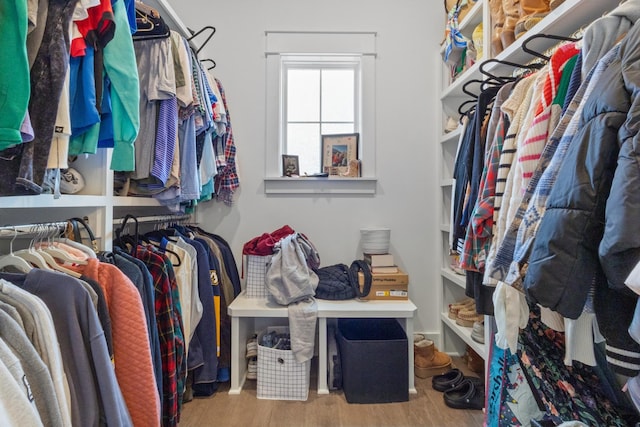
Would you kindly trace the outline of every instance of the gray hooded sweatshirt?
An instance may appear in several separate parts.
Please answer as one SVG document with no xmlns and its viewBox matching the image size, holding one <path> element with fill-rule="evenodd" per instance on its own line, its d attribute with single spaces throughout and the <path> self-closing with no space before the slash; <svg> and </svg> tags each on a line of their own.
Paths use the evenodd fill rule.
<svg viewBox="0 0 640 427">
<path fill-rule="evenodd" d="M 317 304 L 314 298 L 319 279 L 315 272 L 309 267 L 307 259 L 318 259 L 317 253 L 299 233 L 294 233 L 282 238 L 274 247 L 274 254 L 267 268 L 265 283 L 271 298 L 278 304 L 288 306 L 289 324 L 292 351 L 298 363 L 303 363 L 313 358 L 315 335 L 315 329 L 317 318 Z"/>
</svg>

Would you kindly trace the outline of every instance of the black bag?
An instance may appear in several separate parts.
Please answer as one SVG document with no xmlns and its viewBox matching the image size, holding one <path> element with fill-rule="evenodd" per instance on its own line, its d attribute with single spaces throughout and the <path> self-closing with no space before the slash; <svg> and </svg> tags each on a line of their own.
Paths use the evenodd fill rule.
<svg viewBox="0 0 640 427">
<path fill-rule="evenodd" d="M 343 264 L 337 264 L 317 269 L 315 271 L 319 278 L 319 282 L 315 294 L 316 298 L 330 300 L 342 300 L 365 297 L 369 294 L 371 286 L 371 273 L 369 265 L 365 261 L 357 260 L 352 263 L 350 268 Z M 363 272 L 365 279 L 363 292 L 360 288 L 358 281 L 358 274 L 359 270 Z"/>
</svg>

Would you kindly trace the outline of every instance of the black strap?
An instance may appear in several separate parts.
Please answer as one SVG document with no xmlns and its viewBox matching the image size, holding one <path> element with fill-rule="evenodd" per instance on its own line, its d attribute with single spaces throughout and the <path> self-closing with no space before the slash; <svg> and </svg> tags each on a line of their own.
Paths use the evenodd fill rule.
<svg viewBox="0 0 640 427">
<path fill-rule="evenodd" d="M 349 270 L 350 274 L 350 280 L 355 290 L 357 297 L 361 298 L 365 297 L 369 294 L 371 289 L 372 281 L 371 271 L 368 263 L 363 260 L 357 260 L 353 261 Z M 360 291 L 359 281 L 358 278 L 358 273 L 362 271 L 364 278 L 364 287 L 363 291 Z"/>
<path fill-rule="evenodd" d="M 82 243 L 82 238 L 80 226 L 81 225 L 83 226 L 87 233 L 91 242 L 92 248 L 95 252 L 99 252 L 97 241 L 94 234 L 92 230 L 85 219 L 77 217 L 75 217 L 68 220 L 71 225 L 72 229 L 72 235 L 71 239 L 79 243 Z"/>
</svg>

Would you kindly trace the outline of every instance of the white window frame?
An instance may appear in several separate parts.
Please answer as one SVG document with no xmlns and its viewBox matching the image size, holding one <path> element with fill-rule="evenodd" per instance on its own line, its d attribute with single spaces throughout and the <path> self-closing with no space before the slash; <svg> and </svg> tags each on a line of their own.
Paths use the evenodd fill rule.
<svg viewBox="0 0 640 427">
<path fill-rule="evenodd" d="M 317 70 L 321 69 L 352 70 L 354 71 L 354 118 L 353 120 L 355 132 L 359 132 L 362 120 L 360 115 L 361 109 L 362 90 L 360 85 L 361 77 L 361 62 L 360 57 L 352 56 L 334 56 L 300 55 L 281 55 L 283 84 L 282 88 L 283 92 L 282 98 L 282 110 L 283 124 L 281 140 L 282 154 L 296 154 L 287 152 L 288 144 L 288 135 L 284 127 L 289 123 L 286 119 L 288 116 L 288 85 L 287 78 L 289 70 L 297 70 L 304 69 Z M 319 122 L 320 126 L 323 122 L 321 113 Z M 312 172 L 320 172 L 320 167 L 318 170 Z M 322 105 L 320 105 L 320 111 L 322 111 Z"/>
<path fill-rule="evenodd" d="M 265 36 L 266 80 L 266 118 L 265 193 L 297 193 L 302 194 L 309 193 L 340 194 L 359 193 L 374 194 L 376 189 L 375 167 L 376 163 L 375 134 L 375 66 L 376 48 L 375 44 L 376 32 L 308 32 L 286 31 L 266 31 Z M 343 59 L 358 57 L 360 61 L 360 77 L 359 88 L 361 92 L 360 111 L 356 110 L 360 136 L 359 157 L 362 163 L 362 176 L 358 178 L 344 178 L 334 177 L 318 180 L 313 179 L 281 177 L 281 156 L 283 152 L 285 115 L 283 98 L 285 81 L 284 65 L 286 60 L 291 60 L 297 55 L 305 55 L 309 57 L 343 57 Z"/>
</svg>

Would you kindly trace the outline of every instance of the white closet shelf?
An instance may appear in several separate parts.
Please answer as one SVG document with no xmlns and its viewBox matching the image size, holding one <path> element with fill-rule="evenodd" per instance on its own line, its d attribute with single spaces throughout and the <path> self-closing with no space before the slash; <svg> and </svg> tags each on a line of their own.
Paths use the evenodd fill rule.
<svg viewBox="0 0 640 427">
<path fill-rule="evenodd" d="M 486 345 L 477 342 L 471 338 L 472 327 L 464 327 L 457 324 L 454 319 L 450 319 L 448 316 L 448 313 L 441 313 L 441 317 L 443 324 L 453 330 L 456 334 L 459 337 L 477 353 L 481 358 L 486 360 Z"/>
<path fill-rule="evenodd" d="M 581 5 L 586 0 L 565 0 L 560 6 L 551 12 L 542 20 L 497 56 L 495 59 L 524 64 L 531 61 L 533 57 L 522 49 L 522 42 L 534 34 L 543 34 L 564 35 L 575 32 L 584 27 L 584 23 L 590 23 L 614 8 L 619 4 L 619 0 L 607 0 L 589 1 L 588 7 Z M 479 67 L 481 62 L 477 62 L 463 73 L 441 93 L 441 101 L 450 114 L 461 102 L 469 98 L 462 90 L 463 85 L 469 80 L 482 78 Z M 508 75 L 513 71 L 513 67 L 503 65 L 496 63 L 489 63 L 483 68 L 487 71 L 495 74 Z M 559 40 L 549 40 L 541 38 L 532 43 L 531 48 L 542 52 L 558 44 Z"/>
<path fill-rule="evenodd" d="M 495 59 L 519 63 L 528 63 L 533 57 L 522 49 L 523 41 L 535 34 L 545 34 L 562 35 L 567 33 L 567 31 L 574 32 L 584 28 L 583 24 L 592 22 L 614 8 L 619 4 L 619 0 L 599 0 L 588 7 L 578 7 L 583 0 L 565 0 L 561 5 L 550 13 L 523 36 L 498 55 Z M 541 38 L 532 43 L 531 48 L 542 52 L 556 45 L 561 41 Z M 513 70 L 508 66 L 502 66 L 497 63 L 490 63 L 484 68 L 492 73 L 501 74 Z"/>
<path fill-rule="evenodd" d="M 460 137 L 460 136 L 462 129 L 463 128 L 459 127 L 458 128 L 451 132 L 443 134 L 440 138 L 440 142 L 441 144 L 445 144 L 450 142 L 457 141 Z"/>
<path fill-rule="evenodd" d="M 483 0 L 477 0 L 476 4 L 472 8 L 465 16 L 463 21 L 459 23 L 459 28 L 460 32 L 468 38 L 471 39 L 473 32 L 477 25 L 481 23 L 483 19 Z"/>
<path fill-rule="evenodd" d="M 0 198 L 0 204 L 2 208 L 45 208 L 90 207 L 102 207 L 105 203 L 105 197 L 93 195 L 63 195 L 56 200 L 52 194 L 42 194 L 31 196 L 9 196 Z"/>
<path fill-rule="evenodd" d="M 446 267 L 445 267 L 441 269 L 441 275 L 457 285 L 464 289 L 466 288 L 466 278 L 464 275 L 460 275 L 454 272 L 450 269 Z"/>
<path fill-rule="evenodd" d="M 163 206 L 159 201 L 154 198 L 150 197 L 138 197 L 120 196 L 116 196 L 112 198 L 113 206 L 121 206 L 125 207 L 129 206 L 136 207 L 159 207 Z"/>
</svg>

